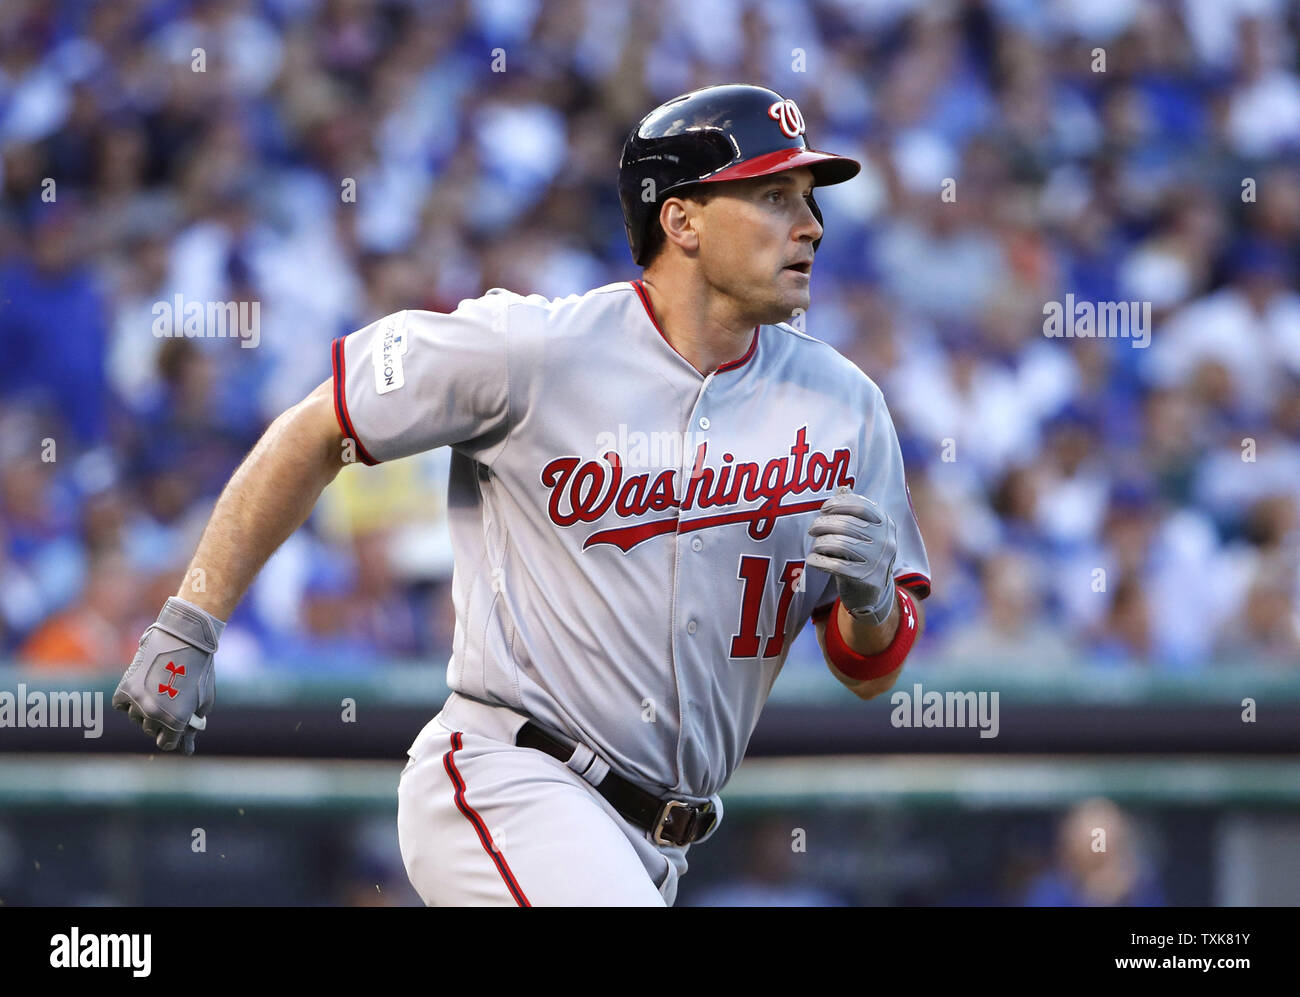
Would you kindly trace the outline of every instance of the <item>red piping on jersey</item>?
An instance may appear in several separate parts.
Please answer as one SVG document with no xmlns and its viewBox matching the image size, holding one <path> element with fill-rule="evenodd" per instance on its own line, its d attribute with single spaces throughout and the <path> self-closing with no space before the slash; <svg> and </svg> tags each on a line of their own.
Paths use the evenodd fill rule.
<svg viewBox="0 0 1300 997">
<path fill-rule="evenodd" d="M 930 579 L 918 571 L 895 577 L 896 585 L 909 590 L 921 599 L 928 598 L 931 590 Z"/>
<path fill-rule="evenodd" d="M 517 905 L 523 907 L 532 906 L 518 884 L 503 855 L 493 841 L 481 817 L 468 803 L 465 798 L 466 785 L 455 764 L 454 753 L 462 748 L 462 733 L 456 732 L 451 735 L 451 748 L 444 756 L 444 766 L 455 787 L 454 799 L 458 808 L 467 818 L 475 830 L 484 849 L 492 859 Z"/>
<path fill-rule="evenodd" d="M 686 359 L 671 343 L 659 324 L 653 310 L 650 300 L 641 280 L 635 280 L 630 282 L 640 299 L 650 320 L 665 342 L 682 358 Z M 748 362 L 755 353 L 758 341 L 760 327 L 756 326 L 748 350 L 740 357 L 718 367 L 716 373 L 720 373 L 739 368 Z M 704 374 L 697 369 L 697 373 Z"/>
<path fill-rule="evenodd" d="M 345 336 L 334 339 L 332 346 L 332 360 L 334 407 L 337 421 L 345 437 L 354 441 L 363 464 L 373 466 L 379 463 L 368 452 L 354 431 L 347 408 L 344 345 Z"/>
<path fill-rule="evenodd" d="M 895 585 L 907 589 L 921 599 L 927 598 L 930 593 L 930 580 L 917 571 L 895 577 Z M 835 604 L 835 600 L 814 609 L 810 617 L 814 622 L 818 622 L 828 617 Z"/>
</svg>

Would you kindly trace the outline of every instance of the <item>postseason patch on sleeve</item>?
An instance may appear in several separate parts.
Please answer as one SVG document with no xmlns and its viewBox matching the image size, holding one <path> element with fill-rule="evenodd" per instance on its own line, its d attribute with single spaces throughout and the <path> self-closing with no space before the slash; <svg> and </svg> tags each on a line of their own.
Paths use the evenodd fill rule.
<svg viewBox="0 0 1300 997">
<path fill-rule="evenodd" d="M 407 312 L 403 311 L 388 316 L 383 322 L 379 331 L 380 341 L 372 352 L 376 391 L 380 395 L 404 387 L 403 358 L 409 345 L 406 326 Z"/>
</svg>

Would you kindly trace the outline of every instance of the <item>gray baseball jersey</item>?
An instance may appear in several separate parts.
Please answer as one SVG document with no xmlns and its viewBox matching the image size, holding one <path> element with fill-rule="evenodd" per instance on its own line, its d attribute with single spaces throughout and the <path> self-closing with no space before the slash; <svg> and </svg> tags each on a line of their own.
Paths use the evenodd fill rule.
<svg viewBox="0 0 1300 997">
<path fill-rule="evenodd" d="M 910 503 L 897 437 L 880 389 L 859 369 L 829 346 L 784 323 L 756 328 L 746 354 L 704 376 L 663 337 L 641 282 L 621 282 L 556 300 L 495 289 L 447 314 L 411 310 L 392 314 L 333 343 L 335 405 L 340 425 L 365 463 L 378 463 L 448 444 L 453 451 L 449 490 L 456 624 L 448 686 L 466 696 L 509 707 L 593 748 L 616 772 L 660 794 L 707 798 L 722 788 L 738 764 L 795 634 L 836 600 L 833 578 L 802 565 L 811 544 L 807 529 L 825 500 L 845 486 L 886 508 L 899 527 L 895 580 L 923 599 L 929 592 L 929 563 Z"/>
</svg>

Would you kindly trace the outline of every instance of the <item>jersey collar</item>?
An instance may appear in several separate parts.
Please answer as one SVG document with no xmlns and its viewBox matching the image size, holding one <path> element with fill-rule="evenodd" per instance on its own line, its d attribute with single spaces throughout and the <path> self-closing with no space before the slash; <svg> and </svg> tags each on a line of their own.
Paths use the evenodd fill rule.
<svg viewBox="0 0 1300 997">
<path fill-rule="evenodd" d="M 679 356 L 686 360 L 672 345 L 660 326 L 654 313 L 648 294 L 641 280 L 633 280 L 630 284 L 639 297 L 649 319 L 665 342 Z M 721 373 L 740 368 L 749 362 L 755 354 L 758 343 L 760 326 L 755 326 L 750 346 L 742 356 L 718 367 L 715 373 Z M 708 376 L 691 365 L 693 370 L 702 377 Z"/>
</svg>

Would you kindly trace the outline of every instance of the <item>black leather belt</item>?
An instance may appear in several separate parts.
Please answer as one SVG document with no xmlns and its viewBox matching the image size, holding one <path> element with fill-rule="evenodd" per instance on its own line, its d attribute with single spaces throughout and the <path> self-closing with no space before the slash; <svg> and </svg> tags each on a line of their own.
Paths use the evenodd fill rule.
<svg viewBox="0 0 1300 997">
<path fill-rule="evenodd" d="M 680 846 L 692 843 L 707 833 L 716 822 L 717 816 L 712 801 L 699 805 L 677 800 L 663 800 L 609 771 L 595 788 L 622 816 L 637 826 L 651 832 L 653 840 L 660 844 Z M 515 744 L 540 750 L 566 764 L 575 750 L 532 721 L 528 721 L 517 733 Z"/>
</svg>

